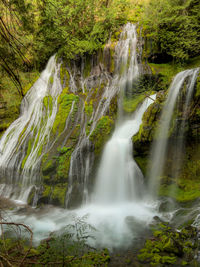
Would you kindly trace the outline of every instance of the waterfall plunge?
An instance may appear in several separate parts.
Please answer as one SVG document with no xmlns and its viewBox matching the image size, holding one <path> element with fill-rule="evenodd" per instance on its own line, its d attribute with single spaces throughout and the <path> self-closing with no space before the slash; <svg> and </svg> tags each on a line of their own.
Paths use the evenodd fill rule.
<svg viewBox="0 0 200 267">
<path fill-rule="evenodd" d="M 160 121 L 160 125 L 157 131 L 156 135 L 156 139 L 153 144 L 151 155 L 149 167 L 149 173 L 148 177 L 149 183 L 149 188 L 148 192 L 149 192 L 151 198 L 155 199 L 157 196 L 157 192 L 160 183 L 158 179 L 162 176 L 165 161 L 166 151 L 167 153 L 168 137 L 169 133 L 170 125 L 178 96 L 180 91 L 181 90 L 186 79 L 190 79 L 188 80 L 186 89 L 187 91 L 186 95 L 185 108 L 184 110 L 186 110 L 190 101 L 199 70 L 198 68 L 184 71 L 177 74 L 172 83 L 170 87 L 168 96 L 161 115 Z M 181 136 L 185 123 L 184 119 L 178 132 Z M 177 148 L 182 151 L 183 142 L 183 138 L 181 138 Z M 178 165 L 182 164 L 181 163 L 178 158 L 174 164 Z M 176 166 L 177 170 L 180 166 Z"/>
<path fill-rule="evenodd" d="M 145 230 L 148 225 L 152 220 L 154 216 L 158 214 L 153 203 L 147 203 L 145 195 L 145 189 L 143 183 L 143 176 L 139 168 L 133 158 L 132 151 L 132 142 L 131 137 L 138 132 L 142 119 L 143 114 L 156 97 L 154 94 L 150 99 L 146 99 L 140 107 L 136 110 L 131 119 L 125 121 L 118 124 L 111 138 L 107 143 L 104 149 L 96 180 L 94 191 L 91 198 L 91 201 L 79 209 L 69 212 L 69 218 L 73 213 L 81 217 L 87 215 L 86 221 L 97 229 L 97 232 L 94 232 L 95 241 L 91 239 L 91 245 L 112 248 L 126 247 L 130 246 L 134 238 L 136 238 L 138 234 Z"/>
<path fill-rule="evenodd" d="M 155 99 L 156 95 L 151 96 L 152 99 L 146 99 L 141 106 L 135 113 L 132 119 L 126 121 L 117 126 L 110 141 L 106 145 L 103 154 L 102 159 L 97 177 L 97 180 L 94 193 L 94 202 L 105 204 L 116 203 L 121 203 L 131 201 L 136 201 L 140 200 L 143 192 L 142 187 L 143 180 L 143 176 L 139 168 L 133 158 L 132 154 L 132 142 L 131 137 L 137 133 L 142 122 L 142 117 L 144 113 L 150 104 L 153 103 L 153 99 Z"/>
</svg>

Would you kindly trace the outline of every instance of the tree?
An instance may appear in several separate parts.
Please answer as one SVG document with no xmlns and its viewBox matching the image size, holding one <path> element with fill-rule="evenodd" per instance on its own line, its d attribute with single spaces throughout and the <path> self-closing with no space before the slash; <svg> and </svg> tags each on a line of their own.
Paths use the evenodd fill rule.
<svg viewBox="0 0 200 267">
<path fill-rule="evenodd" d="M 15 85 L 19 92 L 23 97 L 23 92 L 19 74 L 19 70 L 23 68 L 29 68 L 30 62 L 27 57 L 27 52 L 28 43 L 26 37 L 32 29 L 33 22 L 32 19 L 32 14 L 30 14 L 31 7 L 30 3 L 25 4 L 24 0 L 9 0 L 1 0 L 0 5 L 1 10 L 0 17 L 0 60 L 1 72 L 5 72 Z"/>
<path fill-rule="evenodd" d="M 151 0 L 147 7 L 145 17 L 143 22 L 145 25 L 145 31 L 148 36 L 154 40 L 154 44 L 159 47 L 160 51 L 172 56 L 175 60 L 183 62 L 189 58 L 195 56 L 199 54 L 200 46 L 200 16 L 199 12 L 200 8 L 200 2 L 196 0 L 188 0 L 184 1 L 180 0 Z"/>
</svg>

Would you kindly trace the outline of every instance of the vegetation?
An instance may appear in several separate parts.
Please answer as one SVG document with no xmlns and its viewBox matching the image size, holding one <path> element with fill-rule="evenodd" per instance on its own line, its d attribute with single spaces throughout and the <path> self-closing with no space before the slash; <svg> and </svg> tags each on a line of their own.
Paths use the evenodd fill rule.
<svg viewBox="0 0 200 267">
<path fill-rule="evenodd" d="M 140 250 L 138 257 L 139 261 L 143 263 L 148 263 L 152 266 L 164 266 L 168 265 L 175 266 L 184 266 L 189 264 L 191 266 L 197 266 L 194 259 L 195 251 L 197 247 L 196 233 L 196 229 L 192 226 L 188 226 L 178 231 L 169 226 L 167 223 L 160 223 L 156 228 L 153 233 L 154 237 L 146 241 L 144 248 Z"/>
<path fill-rule="evenodd" d="M 96 250 L 89 247 L 87 243 L 89 238 L 94 238 L 90 234 L 91 230 L 95 231 L 94 228 L 85 222 L 85 217 L 78 218 L 74 217 L 74 223 L 69 225 L 59 233 L 54 233 L 48 238 L 44 240 L 38 245 L 33 245 L 33 241 L 34 236 L 30 228 L 23 224 L 4 222 L 0 222 L 1 228 L 3 231 L 3 239 L 0 239 L 0 263 L 4 266 L 24 266 L 33 265 L 40 266 L 44 265 L 53 266 L 93 266 L 107 266 L 110 259 L 109 253 L 107 249 L 101 250 Z"/>
<path fill-rule="evenodd" d="M 191 57 L 199 55 L 200 47 L 200 25 L 199 27 L 200 13 L 199 15 L 200 4 L 198 0 L 189 0 L 183 1 L 175 0 L 150 0 L 146 7 L 145 12 L 142 23 L 143 27 L 144 35 L 148 38 L 152 40 L 152 46 L 149 52 L 151 54 L 162 54 L 161 58 L 156 60 L 161 62 L 167 60 L 169 61 L 171 57 L 176 61 L 183 63 Z"/>
</svg>

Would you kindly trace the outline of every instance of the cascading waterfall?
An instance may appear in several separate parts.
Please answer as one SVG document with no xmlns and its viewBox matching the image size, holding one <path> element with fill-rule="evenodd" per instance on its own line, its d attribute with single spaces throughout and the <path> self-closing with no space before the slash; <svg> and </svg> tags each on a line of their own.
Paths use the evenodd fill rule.
<svg viewBox="0 0 200 267">
<path fill-rule="evenodd" d="M 95 188 L 94 195 L 94 200 L 98 203 L 110 204 L 117 203 L 136 201 L 140 200 L 144 192 L 142 187 L 143 181 L 143 175 L 133 158 L 132 154 L 132 142 L 131 137 L 137 133 L 142 122 L 142 117 L 149 105 L 153 103 L 153 98 L 155 101 L 156 95 L 152 95 L 150 99 L 146 99 L 141 106 L 135 113 L 132 119 L 118 125 L 115 130 L 112 137 L 108 143 L 107 143 L 103 153 L 102 160 L 100 165 Z"/>
<path fill-rule="evenodd" d="M 89 201 L 79 209 L 72 211 L 79 216 L 83 216 L 88 213 L 87 222 L 92 225 L 97 229 L 95 245 L 111 247 L 128 246 L 131 244 L 133 238 L 137 235 L 137 231 L 144 230 L 147 225 L 157 213 L 153 206 L 149 205 L 146 201 L 144 193 L 145 189 L 143 183 L 143 175 L 133 158 L 132 151 L 132 142 L 131 137 L 138 132 L 142 121 L 142 117 L 147 108 L 152 104 L 156 97 L 154 94 L 151 98 L 147 98 L 131 117 L 128 118 L 124 117 L 121 107 L 121 100 L 119 104 L 119 118 L 114 132 L 111 138 L 107 143 L 103 152 L 101 161 L 97 175 L 95 185 Z M 124 29 L 120 37 L 120 40 L 116 48 L 117 64 L 116 72 L 113 83 L 114 88 L 118 86 L 121 92 L 121 97 L 123 97 L 123 91 L 131 89 L 139 74 L 136 51 L 137 39 L 135 25 L 127 24 Z M 143 227 L 138 230 L 138 226 L 142 221 Z"/>
<path fill-rule="evenodd" d="M 56 65 L 56 60 L 54 55 L 49 61 L 46 68 L 42 73 L 40 77 L 28 92 L 24 98 L 21 105 L 21 114 L 19 118 L 11 124 L 1 139 L 0 144 L 1 151 L 0 156 L 0 174 L 1 180 L 0 191 L 0 195 L 7 198 L 12 198 L 16 200 L 20 200 L 26 202 L 32 190 L 34 190 L 33 194 L 38 190 L 37 186 L 39 178 L 38 169 L 42 156 L 42 152 L 49 143 L 50 134 L 55 118 L 57 110 L 57 99 L 62 90 L 58 73 L 59 69 L 59 65 Z"/>
<path fill-rule="evenodd" d="M 188 80 L 186 89 L 187 91 L 186 96 L 185 107 L 186 110 L 191 99 L 192 94 L 199 70 L 198 68 L 184 71 L 177 74 L 172 83 L 169 90 L 168 96 L 161 115 L 160 121 L 160 125 L 157 131 L 156 135 L 156 139 L 153 145 L 152 150 L 149 167 L 150 171 L 148 176 L 149 184 L 149 193 L 151 197 L 155 199 L 157 195 L 156 193 L 158 189 L 159 185 L 159 179 L 162 175 L 164 166 L 167 149 L 168 141 L 169 130 L 171 125 L 170 125 L 177 100 L 179 94 L 184 84 L 184 82 Z M 185 123 L 184 120 L 179 130 L 179 134 L 183 135 L 182 134 L 183 128 Z M 182 150 L 183 140 L 181 140 L 179 144 L 179 149 Z M 176 165 L 182 162 L 176 161 Z M 179 169 L 179 166 L 176 166 L 176 170 Z"/>
<path fill-rule="evenodd" d="M 78 191 L 80 195 L 83 194 L 82 200 L 83 204 L 89 202 L 88 184 L 91 168 L 95 159 L 91 153 L 83 153 L 82 151 L 90 150 L 91 143 L 90 142 L 90 137 L 94 130 L 96 126 L 99 119 L 108 111 L 111 100 L 115 95 L 121 91 L 123 93 L 124 89 L 132 86 L 133 80 L 137 78 L 139 74 L 139 70 L 137 62 L 137 58 L 136 49 L 137 43 L 136 26 L 128 22 L 124 27 L 117 45 L 115 48 L 115 56 L 116 60 L 115 65 L 115 71 L 114 76 L 112 80 L 107 75 L 107 85 L 105 91 L 102 95 L 95 113 L 94 112 L 90 120 L 92 123 L 88 137 L 85 132 L 84 117 L 81 119 L 83 125 L 82 129 L 81 137 L 71 157 L 69 176 L 69 188 L 66 197 L 66 207 L 71 206 L 70 200 L 74 189 L 74 181 L 78 181 Z M 82 89 L 87 82 L 82 78 L 81 78 Z M 80 183 L 80 177 L 84 180 Z"/>
<path fill-rule="evenodd" d="M 119 101 L 119 112 L 117 124 L 113 134 L 105 147 L 96 180 L 96 184 L 91 195 L 88 186 L 94 159 L 94 153 L 90 138 L 97 125 L 99 119 L 107 114 L 111 101 L 120 91 L 122 95 L 125 90 L 131 91 L 134 81 L 138 79 L 139 72 L 136 49 L 137 41 L 136 26 L 129 23 L 124 27 L 115 50 L 115 70 L 113 77 L 105 71 L 102 78 L 105 83 L 104 90 L 92 115 L 89 122 L 91 125 L 89 134 L 86 133 L 85 103 L 81 100 L 81 109 L 76 119 L 80 125 L 80 131 L 79 138 L 71 155 L 68 183 L 68 190 L 66 196 L 66 207 L 70 206 L 73 197 L 79 197 L 84 205 L 74 211 L 54 209 L 42 216 L 20 217 L 28 224 L 32 226 L 34 231 L 43 237 L 51 231 L 57 230 L 72 222 L 74 215 L 81 216 L 88 214 L 86 221 L 97 229 L 95 245 L 111 247 L 129 246 L 139 230 L 143 231 L 157 213 L 154 207 L 146 202 L 144 194 L 143 176 L 132 155 L 132 136 L 137 133 L 142 122 L 142 116 L 155 97 L 147 98 L 131 117 L 125 118 L 121 107 L 121 101 Z M 54 56 L 49 62 L 41 77 L 32 88 L 24 100 L 25 107 L 19 120 L 19 125 L 16 120 L 13 124 L 15 133 L 8 139 L 12 132 L 12 126 L 8 129 L 1 141 L 0 145 L 3 149 L 1 157 L 5 157 L 9 141 L 15 139 L 16 144 L 10 149 L 9 160 L 1 159 L 1 177 L 8 177 L 3 173 L 12 170 L 14 175 L 16 164 L 20 169 L 23 163 L 22 173 L 19 174 L 19 182 L 24 185 L 17 196 L 13 188 L 4 196 L 26 201 L 30 192 L 37 184 L 38 177 L 35 171 L 39 166 L 44 151 L 54 144 L 55 140 L 51 141 L 49 137 L 57 111 L 57 98 L 62 90 L 58 77 L 59 66 L 55 62 Z M 69 90 L 77 95 L 79 90 L 75 77 L 77 73 L 74 66 L 74 71 L 69 69 Z M 82 93 L 89 92 L 85 99 L 86 103 L 89 98 L 92 86 L 88 86 L 91 77 L 84 79 L 82 73 L 79 74 Z M 6 181 L 6 186 L 1 191 L 10 186 L 14 187 L 13 177 L 11 182 Z M 44 96 L 48 96 L 47 111 L 43 102 Z M 63 136 L 62 143 L 66 144 L 68 136 Z M 69 115 L 73 113 L 74 106 L 72 102 Z M 46 145 L 46 149 L 43 148 L 41 154 L 40 145 Z M 53 75 L 53 86 L 49 81 Z M 67 119 L 65 128 L 70 127 Z M 31 136 L 25 139 L 25 134 Z M 25 104 L 26 98 L 29 103 Z M 24 119 L 29 114 L 28 119 Z"/>
</svg>

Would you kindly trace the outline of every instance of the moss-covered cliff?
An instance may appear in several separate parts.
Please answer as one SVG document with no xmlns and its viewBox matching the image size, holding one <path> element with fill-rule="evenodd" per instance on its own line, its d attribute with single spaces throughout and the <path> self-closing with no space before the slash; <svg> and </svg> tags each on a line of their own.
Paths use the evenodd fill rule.
<svg viewBox="0 0 200 267">
<path fill-rule="evenodd" d="M 117 95 L 115 94 L 109 96 L 107 91 L 110 82 L 112 73 L 110 65 L 114 64 L 113 52 L 114 46 L 111 46 L 106 49 L 107 56 L 106 60 L 102 51 L 93 56 L 88 56 L 79 60 L 71 62 L 61 62 L 60 77 L 63 88 L 63 90 L 58 99 L 58 109 L 51 134 L 52 144 L 50 148 L 43 158 L 41 165 L 41 178 L 43 186 L 39 200 L 39 203 L 52 203 L 56 205 L 65 206 L 65 201 L 66 193 L 70 186 L 73 187 L 70 206 L 78 205 L 82 201 L 83 197 L 82 179 L 84 179 L 85 165 L 86 158 L 89 157 L 91 166 L 88 174 L 90 179 L 89 183 L 93 183 L 91 175 L 94 171 L 92 167 L 97 163 L 103 146 L 110 135 L 114 125 L 114 121 L 116 117 L 117 105 Z M 73 156 L 73 162 L 70 161 Z M 104 105 L 108 107 L 104 109 Z M 72 178 L 73 175 L 73 182 L 71 182 Z"/>
</svg>

